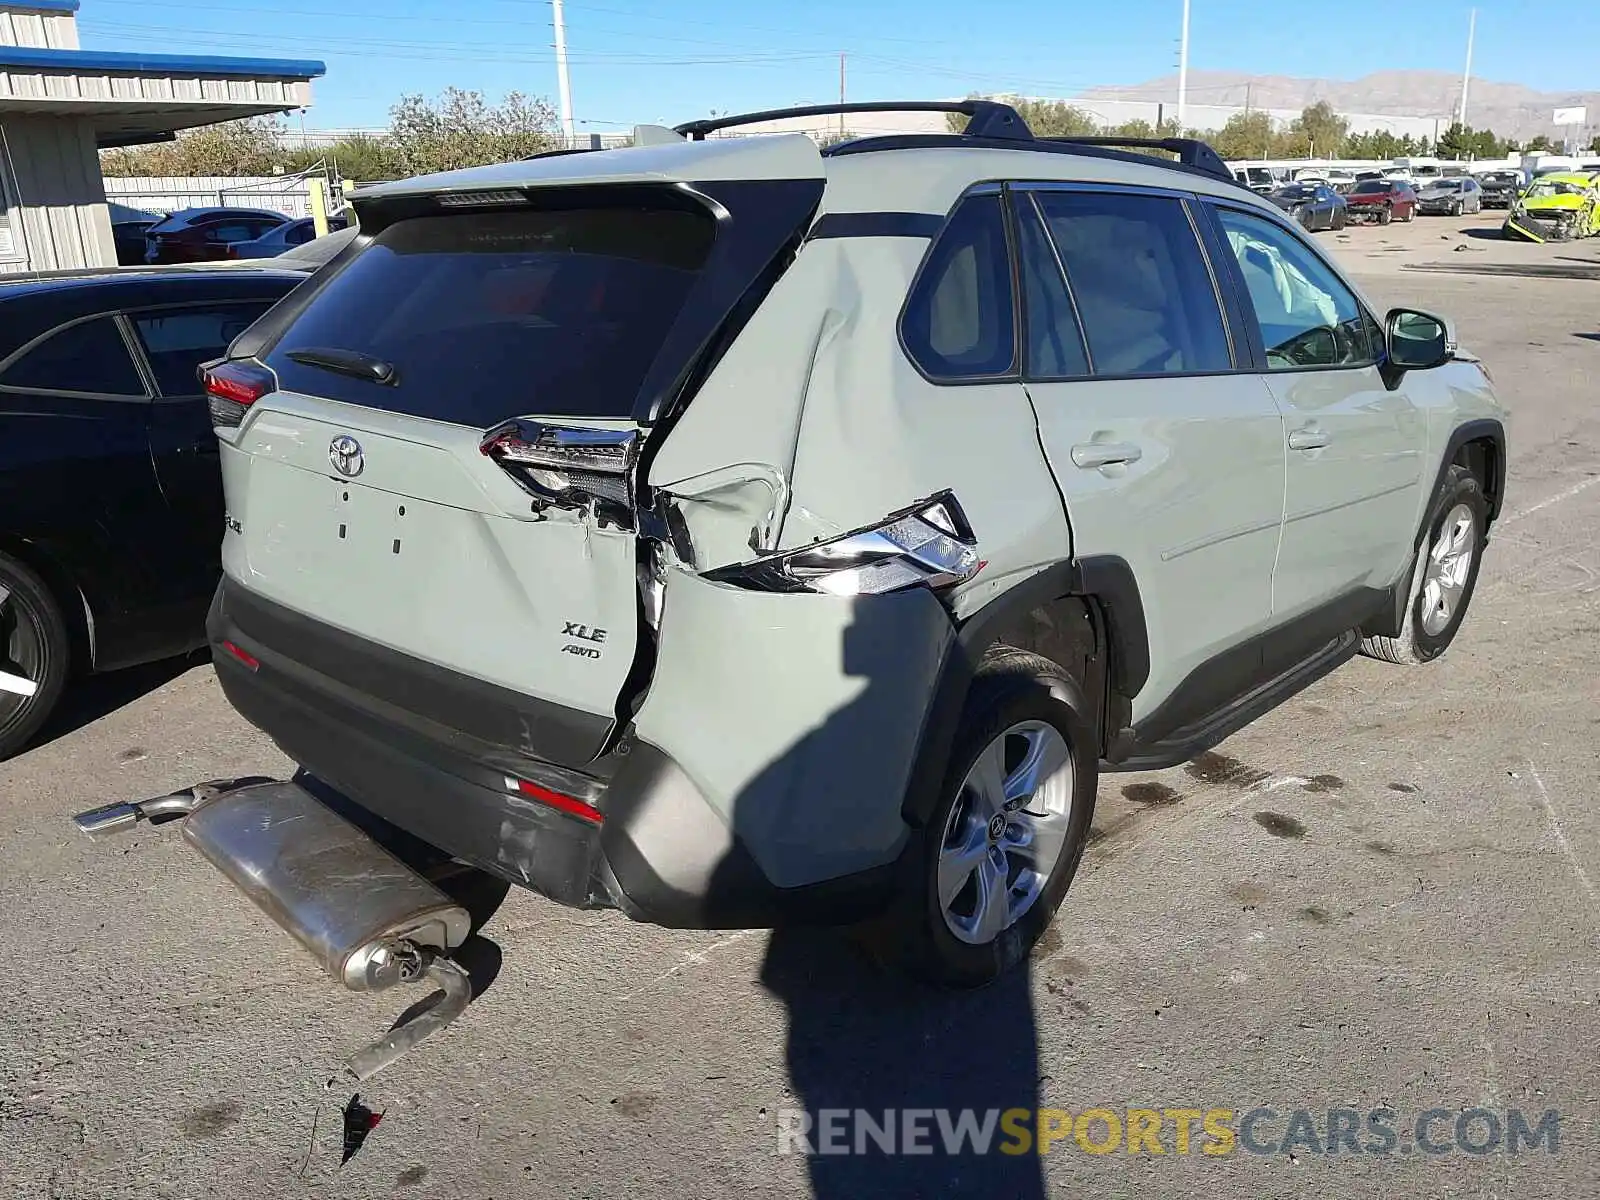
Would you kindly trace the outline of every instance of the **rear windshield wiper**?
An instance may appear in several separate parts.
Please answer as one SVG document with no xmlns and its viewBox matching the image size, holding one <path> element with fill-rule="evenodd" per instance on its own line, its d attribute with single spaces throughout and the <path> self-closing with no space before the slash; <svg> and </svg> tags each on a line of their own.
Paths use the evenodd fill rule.
<svg viewBox="0 0 1600 1200">
<path fill-rule="evenodd" d="M 398 381 L 397 371 L 393 364 L 368 354 L 348 349 L 321 347 L 304 347 L 288 351 L 286 357 L 300 364 L 324 369 L 380 384 L 394 386 Z"/>
</svg>

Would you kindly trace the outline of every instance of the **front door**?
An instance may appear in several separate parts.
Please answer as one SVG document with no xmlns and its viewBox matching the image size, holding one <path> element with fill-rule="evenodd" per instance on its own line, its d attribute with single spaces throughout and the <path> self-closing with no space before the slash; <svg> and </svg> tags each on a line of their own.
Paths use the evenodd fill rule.
<svg viewBox="0 0 1600 1200">
<path fill-rule="evenodd" d="M 1235 260 L 1261 333 L 1268 386 L 1284 412 L 1287 456 L 1285 520 L 1273 583 L 1273 610 L 1282 619 L 1332 605 L 1359 604 L 1363 592 L 1387 588 L 1407 564 L 1413 543 L 1425 439 L 1425 415 L 1407 396 L 1405 382 L 1390 390 L 1377 365 L 1382 348 L 1381 330 L 1351 290 L 1297 232 L 1264 216 L 1219 204 L 1214 209 Z"/>
<path fill-rule="evenodd" d="M 1211 268 L 1198 236 L 1192 199 L 1175 193 L 1032 184 L 1012 191 L 1025 279 L 1029 393 L 1036 409 L 1042 442 L 1065 502 L 1076 558 L 1110 554 L 1127 560 L 1140 589 L 1150 643 L 1151 675 L 1132 706 L 1136 725 L 1160 709 L 1162 733 L 1192 721 L 1256 682 L 1260 661 L 1249 657 L 1250 642 L 1271 619 L 1271 580 L 1283 503 L 1284 443 L 1280 412 L 1241 344 L 1236 354 Z M 1203 664 L 1221 659 L 1227 667 L 1200 673 Z"/>
</svg>

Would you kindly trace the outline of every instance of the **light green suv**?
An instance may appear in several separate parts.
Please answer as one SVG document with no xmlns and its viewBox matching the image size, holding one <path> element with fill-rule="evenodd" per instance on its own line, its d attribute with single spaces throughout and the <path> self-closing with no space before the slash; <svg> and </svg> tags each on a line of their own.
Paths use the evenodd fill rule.
<svg viewBox="0 0 1600 1200">
<path fill-rule="evenodd" d="M 1005 104 L 827 106 L 826 113 L 921 107 L 966 112 L 966 133 L 863 138 L 820 150 L 803 135 L 714 136 L 787 111 L 639 131 L 631 148 L 566 154 L 385 184 L 355 195 L 360 236 L 206 371 L 229 505 L 224 578 L 209 623 L 221 683 L 236 708 L 357 809 L 451 857 L 574 906 L 608 906 L 661 925 L 737 927 L 800 921 L 865 922 L 913 970 L 954 985 L 983 984 L 1022 959 L 1055 913 L 1083 854 L 1100 771 L 1168 766 L 1191 758 L 1363 650 L 1398 663 L 1434 659 L 1458 632 L 1504 487 L 1504 418 L 1485 373 L 1437 316 L 1374 309 L 1304 234 L 1197 142 L 1036 138 Z"/>
</svg>

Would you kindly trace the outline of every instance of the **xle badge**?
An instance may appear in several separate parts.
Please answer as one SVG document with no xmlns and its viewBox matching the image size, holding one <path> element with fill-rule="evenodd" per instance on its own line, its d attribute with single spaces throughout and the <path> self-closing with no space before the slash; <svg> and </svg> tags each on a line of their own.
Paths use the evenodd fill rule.
<svg viewBox="0 0 1600 1200">
<path fill-rule="evenodd" d="M 606 641 L 607 631 L 590 627 L 582 623 L 564 622 L 563 636 L 576 639 L 583 644 L 568 644 L 562 647 L 562 653 L 570 654 L 591 659 L 600 659 L 601 652 L 598 646 Z"/>
</svg>

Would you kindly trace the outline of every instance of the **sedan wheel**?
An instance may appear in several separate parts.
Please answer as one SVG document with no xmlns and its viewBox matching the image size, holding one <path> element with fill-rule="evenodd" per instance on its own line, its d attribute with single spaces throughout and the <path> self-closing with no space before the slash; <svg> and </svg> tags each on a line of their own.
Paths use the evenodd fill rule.
<svg viewBox="0 0 1600 1200">
<path fill-rule="evenodd" d="M 46 587 L 28 568 L 4 556 L 0 556 L 0 761 L 21 749 L 54 707 L 65 684 L 70 647 L 67 629 Z"/>
</svg>

